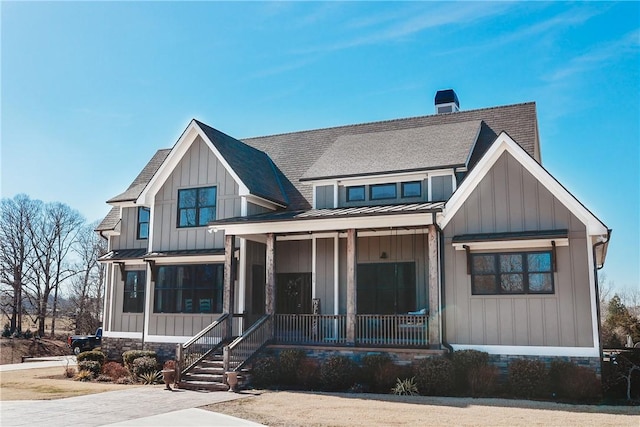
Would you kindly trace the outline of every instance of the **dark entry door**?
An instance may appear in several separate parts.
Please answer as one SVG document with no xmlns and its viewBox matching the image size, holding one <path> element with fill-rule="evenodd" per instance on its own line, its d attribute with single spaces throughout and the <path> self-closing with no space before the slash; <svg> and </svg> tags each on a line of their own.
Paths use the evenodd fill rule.
<svg viewBox="0 0 640 427">
<path fill-rule="evenodd" d="M 251 294 L 250 312 L 247 317 L 247 329 L 265 313 L 265 266 L 255 264 L 252 265 Z"/>
<path fill-rule="evenodd" d="M 383 263 L 361 264 L 357 265 L 357 311 L 361 314 L 402 314 L 416 309 L 416 285 L 415 262 L 404 262 L 402 263 Z"/>
<path fill-rule="evenodd" d="M 311 273 L 279 273 L 276 278 L 277 282 L 276 299 L 277 299 L 276 308 L 276 312 L 280 314 L 311 314 L 311 306 L 312 302 L 311 293 Z"/>
</svg>

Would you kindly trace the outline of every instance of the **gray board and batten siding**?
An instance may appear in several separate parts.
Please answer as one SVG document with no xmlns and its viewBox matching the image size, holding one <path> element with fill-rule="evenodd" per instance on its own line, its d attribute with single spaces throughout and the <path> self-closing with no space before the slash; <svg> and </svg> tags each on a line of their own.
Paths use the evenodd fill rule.
<svg viewBox="0 0 640 427">
<path fill-rule="evenodd" d="M 585 225 L 577 218 L 513 157 L 505 152 L 478 185 L 444 230 L 445 285 L 447 340 L 451 344 L 536 346 L 593 347 L 593 338 L 588 258 L 588 246 Z M 569 235 L 569 246 L 557 246 L 557 271 L 554 275 L 554 293 L 541 295 L 471 295 L 471 276 L 467 274 L 466 253 L 452 247 L 452 238 L 457 235 L 470 234 L 550 230 L 567 228 Z"/>
<path fill-rule="evenodd" d="M 136 249 L 147 248 L 148 240 L 146 239 L 137 239 L 138 207 L 122 207 L 122 219 L 120 223 L 120 234 L 112 237 L 111 244 L 112 250 L 123 249 Z"/>
<path fill-rule="evenodd" d="M 143 332 L 143 313 L 123 312 L 124 288 L 124 281 L 120 269 L 117 265 L 111 265 L 112 271 L 114 279 L 111 283 L 115 285 L 113 291 L 113 328 L 109 330 L 124 332 Z M 147 270 L 146 264 L 142 263 L 138 265 L 126 265 L 125 271 Z"/>
<path fill-rule="evenodd" d="M 177 228 L 177 204 L 178 190 L 190 188 L 216 186 L 217 190 L 216 211 L 216 219 L 221 219 L 240 216 L 241 212 L 241 202 L 238 185 L 231 175 L 199 136 L 193 143 L 155 196 L 155 204 L 153 226 L 153 251 L 183 250 L 194 249 L 224 248 L 224 232 L 208 233 L 206 227 Z"/>
</svg>

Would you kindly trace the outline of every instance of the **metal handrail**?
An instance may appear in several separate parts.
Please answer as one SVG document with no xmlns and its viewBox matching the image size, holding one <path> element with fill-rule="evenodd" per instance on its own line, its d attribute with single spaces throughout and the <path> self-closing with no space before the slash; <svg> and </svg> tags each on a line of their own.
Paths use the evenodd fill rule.
<svg viewBox="0 0 640 427">
<path fill-rule="evenodd" d="M 183 374 L 187 372 L 208 355 L 223 345 L 225 339 L 230 338 L 225 336 L 227 330 L 226 326 L 230 319 L 229 313 L 225 313 L 205 328 L 184 344 L 177 344 L 176 355 L 179 368 L 178 370 L 179 374 Z"/>
<path fill-rule="evenodd" d="M 223 358 L 223 364 L 225 372 L 240 370 L 248 360 L 267 343 L 273 339 L 273 321 L 271 315 L 264 315 L 245 332 L 230 344 L 224 347 Z"/>
</svg>

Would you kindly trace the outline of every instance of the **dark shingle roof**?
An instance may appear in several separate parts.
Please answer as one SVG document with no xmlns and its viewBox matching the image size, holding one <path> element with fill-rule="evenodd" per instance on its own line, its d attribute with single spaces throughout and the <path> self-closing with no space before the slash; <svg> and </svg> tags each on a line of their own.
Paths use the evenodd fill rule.
<svg viewBox="0 0 640 427">
<path fill-rule="evenodd" d="M 423 170 L 452 166 L 465 166 L 481 128 L 481 121 L 476 120 L 467 122 L 453 123 L 380 132 L 338 136 L 335 141 L 301 178 L 302 180 L 353 176 Z"/>
<path fill-rule="evenodd" d="M 431 132 L 436 128 L 462 129 L 467 130 L 467 124 L 480 122 L 480 129 L 469 164 L 470 170 L 501 132 L 505 131 L 535 159 L 540 160 L 535 102 L 519 104 L 450 113 L 343 126 L 237 140 L 202 123 L 196 121 L 252 193 L 287 206 L 291 210 L 307 210 L 311 207 L 312 186 L 299 180 L 324 173 L 331 168 L 343 172 L 330 164 L 332 159 L 338 159 L 339 147 L 346 147 L 350 141 L 361 145 L 374 138 L 380 147 L 384 143 L 375 134 L 386 133 L 392 140 L 387 143 L 394 148 L 400 147 L 403 136 Z M 126 191 L 107 202 L 131 201 L 137 198 L 166 158 L 170 150 L 159 150 Z M 119 216 L 117 211 L 112 210 L 97 229 L 109 230 L 115 227 Z M 400 157 L 386 165 L 388 170 L 397 170 Z M 367 167 L 360 165 L 362 173 L 366 173 Z M 466 147 L 465 141 L 456 147 Z M 326 152 L 327 158 L 319 162 Z M 463 157 L 458 152 L 456 159 Z M 443 157 L 441 161 L 451 161 Z"/>
<path fill-rule="evenodd" d="M 172 149 L 162 149 L 157 151 L 152 158 L 128 188 L 126 191 L 108 200 L 107 203 L 131 201 L 136 200 L 142 192 L 153 176 L 160 167 Z"/>
<path fill-rule="evenodd" d="M 235 139 L 205 124 L 194 120 L 211 141 L 252 194 L 283 205 L 288 205 L 288 200 L 281 183 L 281 174 L 267 154 L 253 147 Z"/>
<path fill-rule="evenodd" d="M 115 229 L 115 228 L 120 220 L 120 207 L 112 207 L 110 211 L 96 228 L 95 231 L 107 231 Z"/>
<path fill-rule="evenodd" d="M 539 161 L 537 125 L 535 102 L 450 113 L 345 126 L 244 139 L 244 142 L 268 154 L 288 179 L 283 182 L 290 202 L 289 209 L 296 210 L 311 208 L 312 186 L 300 181 L 305 174 L 341 136 L 385 132 L 397 130 L 426 127 L 481 120 L 482 124 L 469 165 L 470 169 L 502 131 L 506 132 L 532 156 Z M 389 165 L 389 169 L 393 169 L 393 165 Z"/>
</svg>

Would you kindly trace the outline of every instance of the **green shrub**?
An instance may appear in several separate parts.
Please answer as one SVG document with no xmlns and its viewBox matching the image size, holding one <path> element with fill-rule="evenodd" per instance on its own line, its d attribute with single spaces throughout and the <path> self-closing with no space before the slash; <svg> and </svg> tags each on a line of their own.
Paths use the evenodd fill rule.
<svg viewBox="0 0 640 427">
<path fill-rule="evenodd" d="M 78 362 L 78 367 L 79 371 L 81 371 L 90 372 L 94 378 L 100 374 L 101 367 L 99 362 L 91 360 L 83 360 L 85 361 Z"/>
<path fill-rule="evenodd" d="M 108 376 L 115 381 L 121 378 L 130 375 L 126 368 L 122 365 L 116 362 L 107 362 L 107 363 L 103 365 L 102 369 L 102 373 Z"/>
<path fill-rule="evenodd" d="M 484 366 L 475 367 L 469 370 L 468 375 L 469 392 L 472 397 L 487 397 L 494 396 L 498 388 L 499 380 L 499 372 L 496 366 L 486 365 Z"/>
<path fill-rule="evenodd" d="M 294 385 L 299 383 L 298 376 L 298 369 L 302 360 L 306 359 L 306 354 L 303 350 L 293 349 L 282 350 L 279 357 L 280 383 L 287 385 Z"/>
<path fill-rule="evenodd" d="M 397 379 L 396 385 L 391 389 L 391 393 L 395 395 L 406 395 L 413 396 L 419 394 L 417 386 L 415 382 L 415 377 L 405 379 Z"/>
<path fill-rule="evenodd" d="M 487 366 L 489 358 L 488 353 L 472 350 L 453 351 L 452 360 L 454 366 L 456 391 L 463 394 L 468 394 L 470 391 L 470 380 L 469 376 L 472 371 L 476 371 L 483 366 Z"/>
<path fill-rule="evenodd" d="M 105 359 L 105 354 L 100 351 L 92 350 L 94 351 L 88 351 L 78 354 L 76 358 L 77 362 L 88 361 L 94 361 L 98 362 L 101 367 L 104 363 Z"/>
<path fill-rule="evenodd" d="M 140 376 L 151 372 L 155 373 L 158 369 L 158 364 L 156 359 L 152 357 L 146 356 L 136 358 L 133 362 L 132 373 L 136 378 Z"/>
<path fill-rule="evenodd" d="M 415 368 L 415 375 L 416 383 L 421 394 L 426 395 L 448 395 L 453 391 L 455 376 L 453 363 L 449 360 L 443 357 L 436 357 L 424 359 L 417 364 Z"/>
<path fill-rule="evenodd" d="M 393 360 L 386 354 L 372 354 L 364 356 L 362 359 L 361 380 L 371 391 L 378 393 L 387 393 L 392 386 L 396 384 L 396 379 L 393 367 Z M 389 375 L 394 376 L 391 380 L 391 384 L 389 384 Z"/>
<path fill-rule="evenodd" d="M 308 358 L 304 358 L 300 363 L 297 369 L 298 384 L 307 390 L 314 390 L 319 388 L 320 384 L 320 368 L 319 364 L 315 361 Z"/>
<path fill-rule="evenodd" d="M 123 361 L 124 365 L 131 374 L 133 374 L 133 363 L 135 359 L 142 357 L 151 357 L 157 360 L 157 356 L 154 351 L 134 350 L 130 350 L 123 353 Z"/>
<path fill-rule="evenodd" d="M 344 391 L 348 389 L 357 381 L 359 374 L 357 365 L 350 358 L 343 356 L 331 356 L 320 366 L 320 383 L 323 389 L 329 391 Z"/>
<path fill-rule="evenodd" d="M 548 375 L 543 362 L 539 361 L 523 359 L 515 359 L 509 365 L 508 372 L 509 386 L 511 391 L 516 397 L 529 398 L 545 396 L 548 386 Z"/>
<path fill-rule="evenodd" d="M 550 390 L 557 398 L 564 399 L 582 401 L 593 401 L 598 399 L 601 395 L 601 382 L 597 377 L 594 371 L 588 368 L 575 365 L 574 363 L 558 360 L 554 360 L 551 364 L 549 371 L 549 382 Z"/>
<path fill-rule="evenodd" d="M 278 384 L 280 380 L 280 372 L 278 360 L 275 356 L 269 355 L 260 358 L 256 360 L 251 371 L 253 384 L 257 387 L 270 387 Z"/>
<path fill-rule="evenodd" d="M 97 376 L 96 381 L 99 382 L 112 382 L 113 380 L 110 376 L 103 374 L 101 374 Z"/>
</svg>

